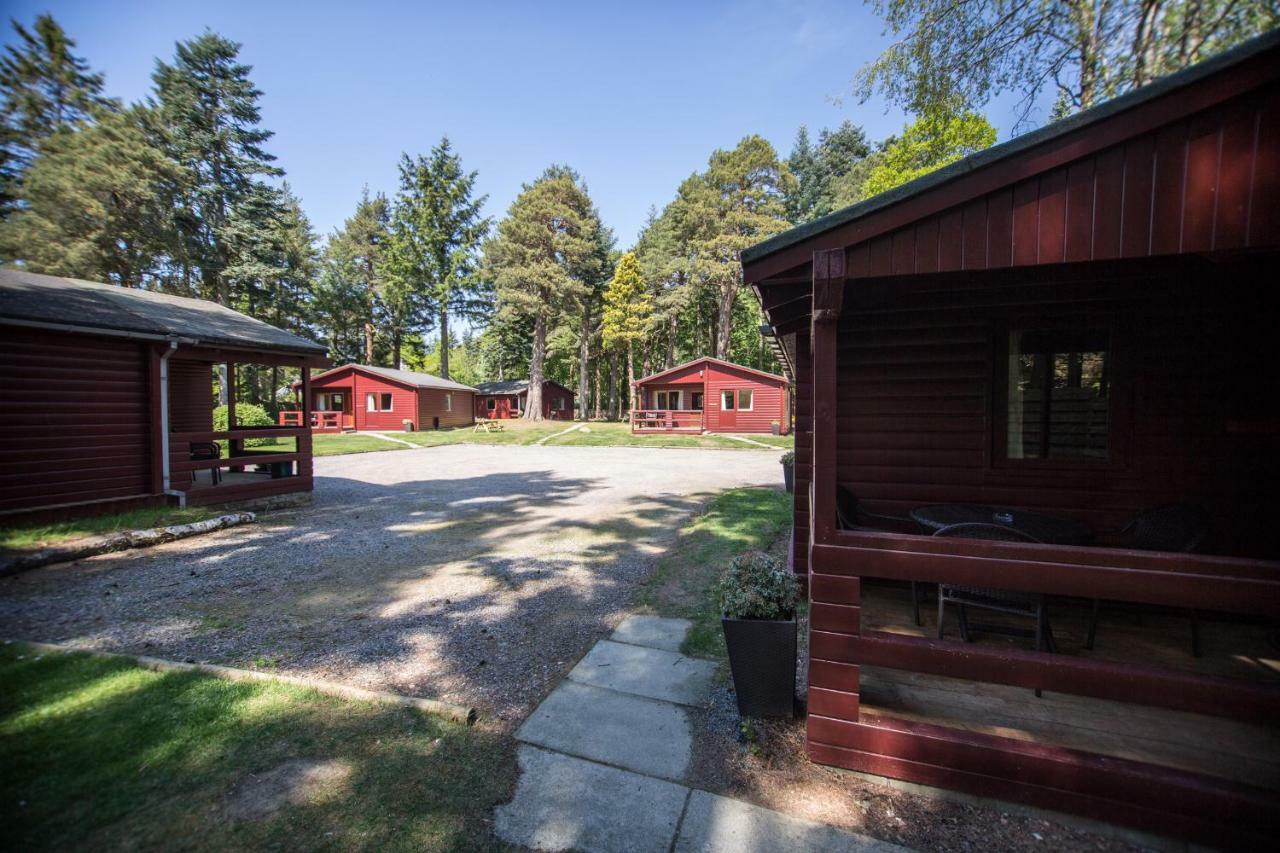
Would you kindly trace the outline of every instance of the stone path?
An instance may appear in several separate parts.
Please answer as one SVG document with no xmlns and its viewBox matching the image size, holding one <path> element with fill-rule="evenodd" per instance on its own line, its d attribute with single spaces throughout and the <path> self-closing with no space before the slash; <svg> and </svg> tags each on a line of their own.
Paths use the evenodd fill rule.
<svg viewBox="0 0 1280 853">
<path fill-rule="evenodd" d="M 707 701 L 716 667 L 713 662 L 686 657 L 678 651 L 690 625 L 688 621 L 635 615 L 622 623 L 608 640 L 600 640 L 518 729 L 520 777 L 512 802 L 496 809 L 496 831 L 505 841 L 538 850 L 625 851 L 741 853 L 776 850 L 887 853 L 904 848 L 682 785 L 693 751 L 686 707 Z"/>
</svg>

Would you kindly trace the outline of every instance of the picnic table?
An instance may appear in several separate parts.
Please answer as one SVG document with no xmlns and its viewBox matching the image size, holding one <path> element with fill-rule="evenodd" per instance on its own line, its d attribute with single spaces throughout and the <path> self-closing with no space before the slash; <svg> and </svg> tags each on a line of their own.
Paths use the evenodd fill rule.
<svg viewBox="0 0 1280 853">
<path fill-rule="evenodd" d="M 477 418 L 472 432 L 483 432 L 487 433 L 503 431 L 504 426 L 501 422 L 495 419 L 483 418 Z"/>
</svg>

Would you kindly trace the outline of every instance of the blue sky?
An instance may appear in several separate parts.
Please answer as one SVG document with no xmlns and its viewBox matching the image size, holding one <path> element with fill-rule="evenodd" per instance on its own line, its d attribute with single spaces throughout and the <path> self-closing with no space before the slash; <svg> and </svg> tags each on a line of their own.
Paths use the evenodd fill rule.
<svg viewBox="0 0 1280 853">
<path fill-rule="evenodd" d="M 147 96 L 156 57 L 172 58 L 174 44 L 210 28 L 243 44 L 242 54 L 261 90 L 264 126 L 276 133 L 270 147 L 320 234 L 327 234 L 350 214 L 364 185 L 393 194 L 400 152 L 424 153 L 446 133 L 489 197 L 486 213 L 500 218 L 521 187 L 552 163 L 567 163 L 581 173 L 621 249 L 632 244 L 650 206 L 668 203 L 681 179 L 702 168 L 713 149 L 731 147 L 747 133 L 762 133 L 785 156 L 801 122 L 813 131 L 851 118 L 876 139 L 900 129 L 905 117 L 879 103 L 860 105 L 846 96 L 853 73 L 885 44 L 880 22 L 862 3 L 821 0 L 757 0 L 753 2 L 525 3 L 253 2 L 71 2 L 4 0 L 7 15 L 29 24 L 40 11 L 51 11 L 78 43 L 78 52 L 107 75 L 107 92 L 131 102 Z M 1012 116 L 995 108 L 988 115 L 1007 138 Z"/>
</svg>

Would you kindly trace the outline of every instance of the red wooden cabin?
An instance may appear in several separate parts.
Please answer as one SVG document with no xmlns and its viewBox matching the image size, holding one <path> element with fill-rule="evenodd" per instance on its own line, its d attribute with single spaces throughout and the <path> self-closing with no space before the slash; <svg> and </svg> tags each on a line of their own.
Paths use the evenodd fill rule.
<svg viewBox="0 0 1280 853">
<path fill-rule="evenodd" d="M 306 429 L 274 428 L 239 429 L 235 415 L 235 365 L 258 364 L 300 368 L 303 397 L 309 394 L 310 368 L 327 364 L 324 347 L 211 302 L 13 270 L 0 270 L 0 396 L 5 401 L 0 452 L 0 521 L 93 514 L 162 503 L 216 504 L 312 490 L 311 434 Z M 228 366 L 229 430 L 213 430 L 213 375 L 220 363 Z M 245 449 L 245 440 L 265 437 L 285 440 L 287 448 Z M 226 458 L 214 457 L 209 444 L 216 442 Z"/>
<path fill-rule="evenodd" d="M 478 386 L 475 401 L 475 416 L 479 418 L 508 419 L 521 417 L 527 406 L 529 380 L 507 380 L 482 383 Z M 543 418 L 554 420 L 573 420 L 575 408 L 575 395 L 573 391 L 551 380 L 544 380 L 542 391 Z"/>
<path fill-rule="evenodd" d="M 474 388 L 429 374 L 366 365 L 346 364 L 313 377 L 314 404 L 310 412 L 310 425 L 317 432 L 363 431 L 402 431 L 407 419 L 414 431 L 471 425 L 474 421 L 472 416 Z M 281 424 L 300 425 L 304 408 L 279 414 Z"/>
<path fill-rule="evenodd" d="M 820 763 L 1088 815 L 1219 847 L 1270 847 L 1280 818 L 1280 537 L 1280 388 L 1274 378 L 1275 281 L 1280 267 L 1280 37 L 1272 34 L 1175 76 L 762 243 L 743 254 L 744 278 L 755 289 L 795 372 L 798 391 L 794 563 L 810 594 L 807 750 Z M 951 593 L 974 587 L 1044 604 L 1057 651 L 983 631 L 958 639 L 955 605 L 943 608 L 942 640 L 934 603 L 939 583 Z M 1199 505 L 1208 514 L 1207 535 L 1163 551 L 1142 528 L 1122 529 L 1145 509 L 1173 502 Z M 1028 533 L 1028 510 L 1092 532 L 1092 545 Z M 986 524 L 931 536 L 940 504 L 952 515 L 987 515 Z M 969 619 L 1030 629 L 1019 617 L 973 609 Z M 1191 649 L 1197 623 L 1201 654 Z"/>
<path fill-rule="evenodd" d="M 631 413 L 632 432 L 638 433 L 689 432 L 770 433 L 776 424 L 783 435 L 791 429 L 789 381 L 783 377 L 709 357 L 703 357 L 638 380 L 632 396 L 636 404 Z"/>
</svg>

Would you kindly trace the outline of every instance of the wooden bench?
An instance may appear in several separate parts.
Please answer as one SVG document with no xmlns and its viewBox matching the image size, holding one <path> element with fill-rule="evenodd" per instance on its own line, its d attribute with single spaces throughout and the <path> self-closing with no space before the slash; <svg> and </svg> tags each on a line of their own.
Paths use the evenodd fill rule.
<svg viewBox="0 0 1280 853">
<path fill-rule="evenodd" d="M 500 421 L 492 419 L 482 418 L 477 418 L 472 432 L 483 432 L 487 433 L 503 431 L 504 426 Z"/>
</svg>

